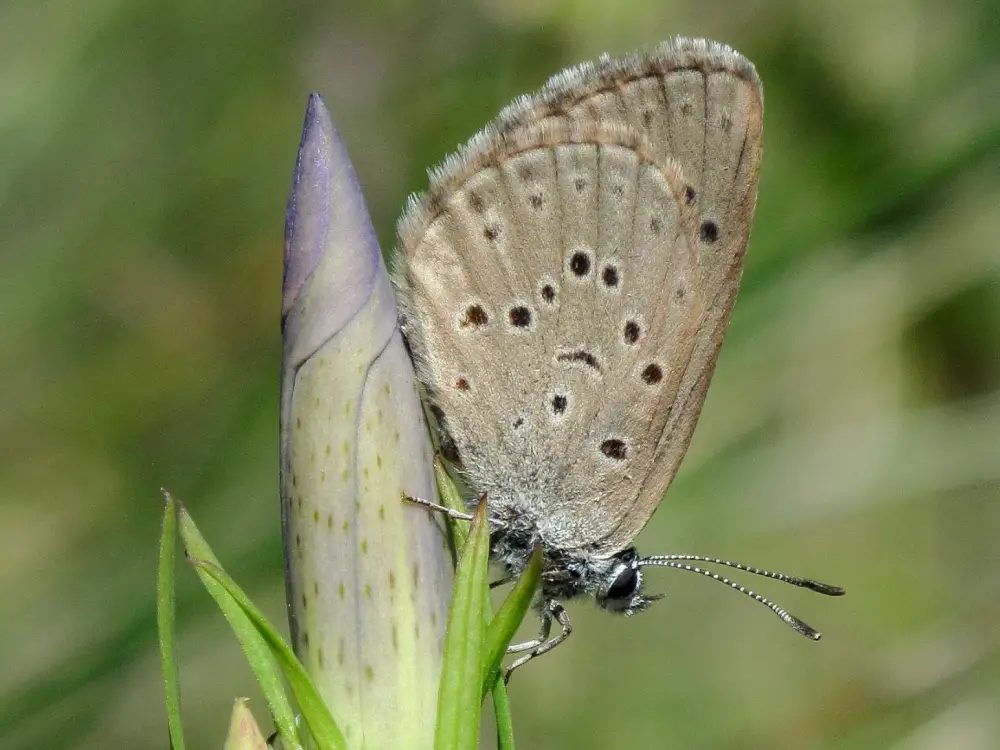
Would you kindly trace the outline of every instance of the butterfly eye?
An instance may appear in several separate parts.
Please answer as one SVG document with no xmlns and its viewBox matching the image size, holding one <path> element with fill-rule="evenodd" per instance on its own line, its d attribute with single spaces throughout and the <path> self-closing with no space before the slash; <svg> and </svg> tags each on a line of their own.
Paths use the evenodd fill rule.
<svg viewBox="0 0 1000 750">
<path fill-rule="evenodd" d="M 621 600 L 629 598 L 635 594 L 639 584 L 639 577 L 636 569 L 630 566 L 624 568 L 619 574 L 607 592 L 605 598 L 609 600 Z"/>
</svg>

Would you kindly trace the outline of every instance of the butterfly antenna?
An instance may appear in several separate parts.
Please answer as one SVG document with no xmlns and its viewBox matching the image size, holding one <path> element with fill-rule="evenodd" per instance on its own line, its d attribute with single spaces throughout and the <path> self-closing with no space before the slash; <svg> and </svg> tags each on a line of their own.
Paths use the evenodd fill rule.
<svg viewBox="0 0 1000 750">
<path fill-rule="evenodd" d="M 767 607 L 786 624 L 801 634 L 813 640 L 820 640 L 821 634 L 806 623 L 768 599 L 724 576 L 687 563 L 692 562 L 716 564 L 738 569 L 751 574 L 765 577 L 831 596 L 839 596 L 846 593 L 843 588 L 808 579 L 773 572 L 719 559 L 695 555 L 663 555 L 644 558 L 638 561 L 638 566 L 654 566 L 665 567 L 697 573 L 724 584 Z"/>
<path fill-rule="evenodd" d="M 697 562 L 720 565 L 736 569 L 751 574 L 768 578 L 799 587 L 805 588 L 829 596 L 841 596 L 847 592 L 843 588 L 810 579 L 797 577 L 744 565 L 736 562 L 706 556 L 678 554 L 674 555 L 661 555 L 651 556 L 640 560 L 640 565 L 649 564 L 661 564 L 665 562 Z"/>
</svg>

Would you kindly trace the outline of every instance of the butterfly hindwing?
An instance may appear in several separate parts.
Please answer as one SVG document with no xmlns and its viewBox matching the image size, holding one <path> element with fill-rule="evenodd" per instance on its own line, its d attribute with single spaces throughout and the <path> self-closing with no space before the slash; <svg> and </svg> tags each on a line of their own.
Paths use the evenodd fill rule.
<svg viewBox="0 0 1000 750">
<path fill-rule="evenodd" d="M 678 40 L 650 54 L 586 64 L 558 75 L 536 95 L 520 99 L 433 174 L 429 193 L 413 201 L 400 223 L 401 252 L 395 276 L 418 373 L 444 417 L 472 488 L 488 494 L 492 507 L 529 517 L 547 545 L 609 554 L 628 546 L 655 509 L 676 472 L 697 421 L 738 286 L 756 197 L 762 115 L 760 84 L 752 65 L 735 52 L 713 43 Z"/>
</svg>

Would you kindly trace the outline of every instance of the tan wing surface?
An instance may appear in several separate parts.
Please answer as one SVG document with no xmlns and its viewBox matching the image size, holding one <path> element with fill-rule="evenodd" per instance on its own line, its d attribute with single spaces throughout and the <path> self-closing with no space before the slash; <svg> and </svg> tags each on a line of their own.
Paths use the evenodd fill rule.
<svg viewBox="0 0 1000 750">
<path fill-rule="evenodd" d="M 762 94 L 753 66 L 732 50 L 706 41 L 676 40 L 649 54 L 582 65 L 554 77 L 538 94 L 520 99 L 433 175 L 429 193 L 412 201 L 400 224 L 402 256 L 396 275 L 418 373 L 444 414 L 471 484 L 497 504 L 529 515 L 547 543 L 608 554 L 628 545 L 652 514 L 676 472 L 696 424 L 737 290 L 754 210 L 761 148 Z"/>
</svg>

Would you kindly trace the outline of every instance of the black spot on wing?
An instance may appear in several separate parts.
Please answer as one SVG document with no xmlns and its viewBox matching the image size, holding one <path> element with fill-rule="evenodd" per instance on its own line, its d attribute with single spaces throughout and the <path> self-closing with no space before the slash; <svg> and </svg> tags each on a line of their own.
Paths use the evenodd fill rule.
<svg viewBox="0 0 1000 750">
<path fill-rule="evenodd" d="M 584 350 L 577 350 L 570 352 L 561 352 L 557 354 L 557 361 L 569 363 L 577 363 L 585 365 L 600 373 L 601 367 L 595 355 L 588 351 Z"/>
</svg>

